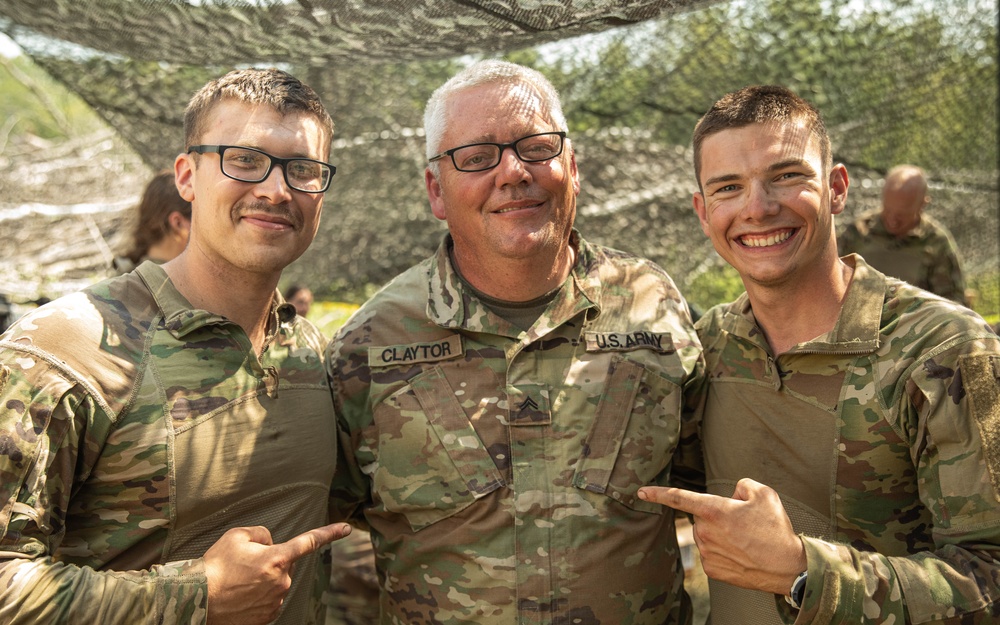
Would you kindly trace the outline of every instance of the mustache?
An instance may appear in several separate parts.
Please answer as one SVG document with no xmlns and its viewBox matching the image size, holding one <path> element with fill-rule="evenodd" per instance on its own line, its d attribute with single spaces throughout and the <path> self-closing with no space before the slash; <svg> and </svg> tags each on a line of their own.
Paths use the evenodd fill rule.
<svg viewBox="0 0 1000 625">
<path fill-rule="evenodd" d="M 253 202 L 242 201 L 235 204 L 231 211 L 231 215 L 234 221 L 249 214 L 264 214 L 281 218 L 288 222 L 297 229 L 301 228 L 302 224 L 301 216 L 297 212 L 292 210 L 289 204 L 282 204 L 274 205 L 263 201 Z"/>
</svg>

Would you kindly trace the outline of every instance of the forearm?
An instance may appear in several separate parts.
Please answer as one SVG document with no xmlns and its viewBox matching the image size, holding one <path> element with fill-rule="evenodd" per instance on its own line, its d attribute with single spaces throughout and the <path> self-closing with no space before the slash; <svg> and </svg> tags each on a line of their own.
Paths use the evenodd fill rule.
<svg viewBox="0 0 1000 625">
<path fill-rule="evenodd" d="M 168 625 L 205 625 L 207 618 L 207 585 L 201 560 L 191 560 L 154 567 L 147 571 L 102 571 L 55 562 L 50 558 L 9 558 L 9 553 L 0 553 L 0 622 L 12 625 L 99 623 L 107 625 L 152 622 Z"/>
<path fill-rule="evenodd" d="M 998 555 L 991 552 L 977 552 L 955 546 L 947 546 L 936 552 L 924 552 L 905 557 L 890 557 L 812 538 L 802 537 L 807 553 L 809 574 L 801 611 L 796 611 L 779 599 L 779 611 L 786 623 L 818 625 L 857 625 L 961 622 L 965 624 L 995 623 L 1000 615 L 1000 605 L 993 602 L 999 591 L 1000 567 L 994 559 Z"/>
</svg>

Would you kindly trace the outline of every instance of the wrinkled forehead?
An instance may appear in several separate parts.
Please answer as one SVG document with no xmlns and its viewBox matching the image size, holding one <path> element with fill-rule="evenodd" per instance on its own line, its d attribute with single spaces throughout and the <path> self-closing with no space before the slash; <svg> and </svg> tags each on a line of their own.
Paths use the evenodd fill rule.
<svg viewBox="0 0 1000 625">
<path fill-rule="evenodd" d="M 551 110 L 538 90 L 529 84 L 523 83 L 514 83 L 505 85 L 497 85 L 496 91 L 498 99 L 498 107 L 501 111 L 511 115 L 536 115 L 551 120 Z"/>
<path fill-rule="evenodd" d="M 454 94 L 449 101 L 448 117 L 453 130 L 459 130 L 454 126 L 467 123 L 463 118 L 472 116 L 485 121 L 498 124 L 524 122 L 553 122 L 552 105 L 548 103 L 539 90 L 530 84 L 522 82 L 503 82 L 470 87 Z"/>
</svg>

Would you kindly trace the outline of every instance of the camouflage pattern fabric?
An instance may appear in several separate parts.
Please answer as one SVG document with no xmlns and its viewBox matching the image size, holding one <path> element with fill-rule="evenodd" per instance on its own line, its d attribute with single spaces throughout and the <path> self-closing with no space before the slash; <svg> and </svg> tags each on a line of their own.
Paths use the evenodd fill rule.
<svg viewBox="0 0 1000 625">
<path fill-rule="evenodd" d="M 896 237 L 888 232 L 881 220 L 879 210 L 865 214 L 849 225 L 838 239 L 838 250 L 841 255 L 856 253 L 865 258 L 869 265 L 887 275 L 900 279 L 920 288 L 965 305 L 965 283 L 956 244 L 945 226 L 923 213 L 919 225 L 903 237 Z"/>
<path fill-rule="evenodd" d="M 324 601 L 327 606 L 325 625 L 372 625 L 378 622 L 379 614 L 379 586 L 375 569 L 374 554 L 369 533 L 365 530 L 354 527 L 348 536 L 330 544 L 332 571 L 328 593 Z"/>
<path fill-rule="evenodd" d="M 324 342 L 317 329 L 292 313 L 276 293 L 263 355 L 258 359 L 242 328 L 207 311 L 192 309 L 158 265 L 146 262 L 134 272 L 111 279 L 32 311 L 0 338 L 0 578 L 0 622 L 8 624 L 157 623 L 190 625 L 206 622 L 207 586 L 200 556 L 231 526 L 264 525 L 277 543 L 325 523 L 330 479 L 334 471 L 336 438 L 331 399 L 322 360 Z M 315 580 L 318 559 L 315 554 L 299 560 L 279 623 L 321 623 L 323 611 Z"/>
<path fill-rule="evenodd" d="M 808 561 L 808 577 L 802 611 L 796 612 L 782 598 L 749 591 L 770 603 L 770 615 L 746 616 L 746 604 L 720 605 L 721 595 L 712 592 L 713 623 L 905 624 L 928 623 L 1000 623 L 1000 460 L 1000 434 L 1000 339 L 976 313 L 873 270 L 858 255 L 845 258 L 856 270 L 834 330 L 774 358 L 754 320 L 747 296 L 712 309 L 696 324 L 704 346 L 709 388 L 703 419 L 708 489 L 768 471 L 779 474 L 787 460 L 782 438 L 796 439 L 789 417 L 801 413 L 832 419 L 831 437 L 824 440 L 832 472 L 812 478 L 813 499 L 824 504 L 805 505 L 804 497 L 781 485 L 775 487 L 804 542 Z M 750 427 L 760 410 L 776 411 L 785 428 L 770 431 L 771 444 L 759 440 Z M 718 446 L 716 421 L 748 424 L 742 431 L 747 448 Z M 719 454 L 744 458 L 744 466 L 719 475 L 714 467 L 725 465 Z M 804 508 L 824 522 L 803 530 Z M 737 615 L 720 621 L 715 614 Z M 825 516 L 815 508 L 826 504 Z"/>
<path fill-rule="evenodd" d="M 370 526 L 381 583 L 381 623 L 403 625 L 439 623 L 624 625 L 690 623 L 672 510 L 637 499 L 639 486 L 691 479 L 679 466 L 700 466 L 696 411 L 685 405 L 685 391 L 703 381 L 701 351 L 684 301 L 664 271 L 646 260 L 586 243 L 574 231 L 577 262 L 563 288 L 532 327 L 522 332 L 492 312 L 462 286 L 448 258 L 448 237 L 434 256 L 400 275 L 354 314 L 331 343 L 329 361 L 343 443 L 333 491 L 336 513 L 351 512 Z"/>
</svg>

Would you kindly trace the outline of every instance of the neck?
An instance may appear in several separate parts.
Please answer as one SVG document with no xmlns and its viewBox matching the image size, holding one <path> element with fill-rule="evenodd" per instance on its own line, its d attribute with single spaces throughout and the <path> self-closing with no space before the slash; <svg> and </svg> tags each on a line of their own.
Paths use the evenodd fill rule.
<svg viewBox="0 0 1000 625">
<path fill-rule="evenodd" d="M 145 256 L 151 260 L 162 263 L 170 260 L 178 256 L 183 249 L 183 244 L 180 245 L 168 236 L 162 239 L 158 242 L 150 246 Z"/>
<path fill-rule="evenodd" d="M 256 354 L 260 354 L 262 350 L 273 296 L 280 274 L 268 275 L 236 270 L 230 267 L 224 268 L 210 262 L 196 251 L 189 249 L 163 266 L 175 287 L 195 307 L 224 317 L 243 328 L 250 340 Z"/>
<path fill-rule="evenodd" d="M 463 278 L 477 290 L 497 300 L 508 302 L 526 302 L 540 297 L 552 291 L 564 283 L 576 261 L 576 251 L 570 244 L 561 248 L 554 258 L 542 260 L 536 257 L 520 259 L 505 259 L 500 263 L 495 263 L 480 271 L 472 271 L 471 268 L 484 266 L 480 264 L 462 261 L 462 253 L 456 248 L 451 249 L 451 260 Z"/>
<path fill-rule="evenodd" d="M 757 324 L 763 330 L 773 355 L 778 356 L 796 345 L 813 339 L 832 330 L 836 323 L 853 274 L 853 267 L 838 259 L 827 271 L 806 280 L 798 278 L 796 283 L 770 287 L 753 284 L 747 285 L 747 292 Z"/>
</svg>

